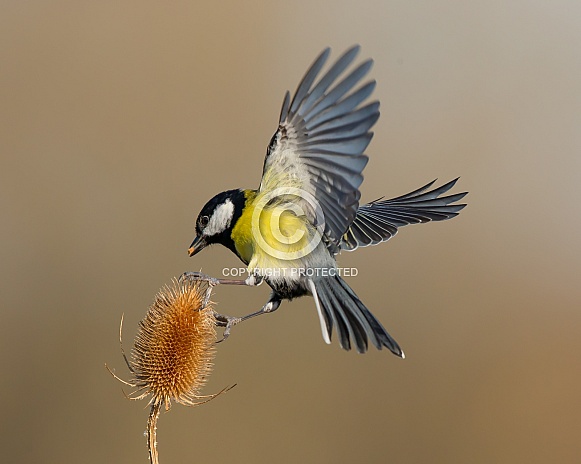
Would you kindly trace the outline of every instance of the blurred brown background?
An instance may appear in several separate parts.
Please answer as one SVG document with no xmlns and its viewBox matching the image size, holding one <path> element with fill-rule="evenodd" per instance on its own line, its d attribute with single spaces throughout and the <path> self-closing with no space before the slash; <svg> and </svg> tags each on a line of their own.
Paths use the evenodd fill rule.
<svg viewBox="0 0 581 464">
<path fill-rule="evenodd" d="M 208 405 L 193 409 L 177 406 L 159 419 L 160 462 L 301 463 L 571 463 L 580 461 L 581 245 L 579 241 L 581 162 L 581 2 L 535 2 L 383 1 L 310 1 L 292 2 L 4 1 L 0 6 L 0 275 L 1 461 L 13 463 L 147 463 L 144 403 L 129 403 L 104 368 L 105 361 L 127 378 L 116 337 L 120 316 L 125 312 L 125 341 L 129 349 L 137 326 L 158 288 L 186 270 L 200 270 L 219 276 L 223 267 L 240 265 L 232 253 L 216 247 L 190 259 L 186 254 L 199 208 L 214 194 L 228 188 L 257 186 L 267 143 L 275 129 L 284 90 L 293 89 L 321 48 L 332 45 L 335 57 L 354 42 L 363 45 L 362 58 L 372 56 L 382 112 L 371 147 L 362 200 L 405 193 L 438 176 L 441 182 L 462 175 L 456 191 L 469 190 L 468 208 L 454 221 L 407 228 L 386 245 L 341 256 L 340 265 L 359 267 L 359 277 L 347 280 L 406 350 L 406 361 L 376 350 L 362 356 L 323 344 L 312 299 L 285 303 L 278 312 L 238 326 L 227 343 L 219 346 L 214 374 L 205 394 L 237 382 L 237 387 Z M 215 296 L 223 313 L 244 314 L 263 305 L 269 290 L 220 287 Z"/>
</svg>

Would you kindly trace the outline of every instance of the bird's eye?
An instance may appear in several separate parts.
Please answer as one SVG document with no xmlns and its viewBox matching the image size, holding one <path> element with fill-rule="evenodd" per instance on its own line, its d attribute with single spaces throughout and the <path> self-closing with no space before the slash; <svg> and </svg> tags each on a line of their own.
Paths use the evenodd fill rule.
<svg viewBox="0 0 581 464">
<path fill-rule="evenodd" d="M 201 227 L 205 227 L 208 223 L 209 221 L 209 217 L 207 216 L 202 216 L 199 221 Z"/>
</svg>

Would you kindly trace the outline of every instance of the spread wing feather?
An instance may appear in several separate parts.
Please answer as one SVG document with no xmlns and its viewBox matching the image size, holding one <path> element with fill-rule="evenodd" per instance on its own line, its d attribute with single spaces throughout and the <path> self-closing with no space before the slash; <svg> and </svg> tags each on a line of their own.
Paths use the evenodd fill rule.
<svg viewBox="0 0 581 464">
<path fill-rule="evenodd" d="M 464 208 L 466 204 L 452 204 L 464 198 L 466 192 L 440 197 L 454 186 L 458 179 L 455 179 L 439 187 L 426 192 L 435 182 L 435 180 L 412 192 L 392 199 L 375 201 L 361 206 L 358 210 L 355 218 L 349 229 L 343 236 L 340 246 L 343 250 L 351 251 L 357 248 L 377 244 L 387 240 L 396 234 L 399 227 L 411 224 L 445 220 L 457 216 L 460 210 Z"/>
<path fill-rule="evenodd" d="M 330 49 L 324 50 L 316 59 L 299 84 L 293 97 L 287 92 L 284 99 L 279 120 L 279 126 L 270 143 L 264 164 L 260 193 L 265 194 L 286 188 L 301 189 L 317 200 L 318 215 L 307 199 L 298 199 L 307 217 L 313 224 L 322 227 L 329 242 L 337 246 L 356 216 L 360 197 L 359 187 L 363 180 L 362 172 L 369 159 L 363 154 L 373 136 L 370 130 L 379 117 L 379 102 L 361 105 L 371 94 L 375 86 L 374 80 L 358 86 L 372 66 L 372 60 L 364 61 L 344 77 L 342 77 L 357 55 L 360 46 L 355 46 L 348 50 L 319 78 L 321 72 L 330 54 Z"/>
</svg>

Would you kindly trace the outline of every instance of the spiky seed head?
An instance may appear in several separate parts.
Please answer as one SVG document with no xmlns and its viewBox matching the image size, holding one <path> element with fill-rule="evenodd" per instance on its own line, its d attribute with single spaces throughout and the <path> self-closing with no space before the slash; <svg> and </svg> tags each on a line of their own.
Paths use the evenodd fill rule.
<svg viewBox="0 0 581 464">
<path fill-rule="evenodd" d="M 150 410 L 147 429 L 147 441 L 151 464 L 158 464 L 158 457 L 156 435 L 157 422 L 161 408 L 165 404 L 166 411 L 170 408 L 172 400 L 185 405 L 193 406 L 207 402 L 233 387 L 225 388 L 216 394 L 208 395 L 198 395 L 206 382 L 213 366 L 212 362 L 215 355 L 214 345 L 216 337 L 214 312 L 209 302 L 210 288 L 205 280 L 174 279 L 171 285 L 163 287 L 156 296 L 145 317 L 140 323 L 131 354 L 132 362 L 128 360 L 123 349 L 122 336 L 122 321 L 120 329 L 120 340 L 122 353 L 128 367 L 134 377 L 129 381 L 123 380 L 106 366 L 110 373 L 121 382 L 136 389 L 128 398 L 138 400 L 150 396 Z"/>
<path fill-rule="evenodd" d="M 190 405 L 198 404 L 195 399 L 204 398 L 197 395 L 206 382 L 213 366 L 212 362 L 215 355 L 214 345 L 216 338 L 214 313 L 210 304 L 203 306 L 206 287 L 204 283 L 191 281 L 187 279 L 180 281 L 174 279 L 171 285 L 163 287 L 156 296 L 144 319 L 140 323 L 131 354 L 131 366 L 134 376 L 133 383 L 142 393 L 136 399 L 151 395 L 151 404 L 165 404 L 166 409 L 170 408 L 172 399 L 181 404 Z"/>
</svg>

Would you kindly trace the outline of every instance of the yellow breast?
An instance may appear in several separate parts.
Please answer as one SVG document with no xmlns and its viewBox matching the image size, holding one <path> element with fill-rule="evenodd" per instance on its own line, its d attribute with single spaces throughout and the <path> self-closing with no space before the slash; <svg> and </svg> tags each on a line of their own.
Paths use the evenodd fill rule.
<svg viewBox="0 0 581 464">
<path fill-rule="evenodd" d="M 274 268 L 294 266 L 298 255 L 308 246 L 317 232 L 304 216 L 299 216 L 289 209 L 289 204 L 266 204 L 260 201 L 260 194 L 250 190 L 246 195 L 246 204 L 242 214 L 232 231 L 231 235 L 238 253 L 245 263 L 250 264 L 249 268 Z"/>
</svg>

